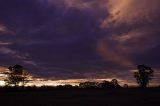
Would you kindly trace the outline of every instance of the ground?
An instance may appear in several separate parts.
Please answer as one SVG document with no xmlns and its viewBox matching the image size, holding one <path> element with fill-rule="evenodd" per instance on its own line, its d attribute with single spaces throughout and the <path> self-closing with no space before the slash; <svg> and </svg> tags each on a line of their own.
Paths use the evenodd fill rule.
<svg viewBox="0 0 160 106">
<path fill-rule="evenodd" d="M 35 89 L 29 90 L 0 90 L 0 100 L 2 105 L 0 105 L 1 106 L 160 106 L 160 89 L 158 88 L 139 89 L 135 88 L 120 89 L 116 88 L 118 89 L 57 89 L 33 90 Z"/>
</svg>

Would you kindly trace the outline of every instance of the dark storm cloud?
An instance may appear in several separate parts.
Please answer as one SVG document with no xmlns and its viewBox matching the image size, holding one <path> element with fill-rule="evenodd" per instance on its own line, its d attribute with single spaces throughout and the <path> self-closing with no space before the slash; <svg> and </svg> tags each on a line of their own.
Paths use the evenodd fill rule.
<svg viewBox="0 0 160 106">
<path fill-rule="evenodd" d="M 159 60 L 160 60 L 157 56 L 159 52 L 159 24 L 159 20 L 160 14 L 158 7 L 160 2 L 156 0 L 152 2 L 148 0 L 142 0 L 141 2 L 137 0 L 119 0 L 121 1 L 113 0 L 43 0 L 0 0 L 0 55 L 1 65 L 5 65 L 21 64 L 33 73 L 39 75 L 49 77 L 55 79 L 80 78 L 99 78 L 114 77 L 131 80 L 131 76 L 127 78 L 127 75 L 132 74 L 129 70 L 135 69 L 134 67 L 138 64 L 148 64 L 156 67 L 160 67 Z"/>
<path fill-rule="evenodd" d="M 11 42 L 11 44 L 2 45 L 4 46 L 1 49 L 1 54 L 7 59 L 0 63 L 2 64 L 9 60 L 8 64 L 12 64 L 17 63 L 22 64 L 26 66 L 30 66 L 32 71 L 37 74 L 45 75 L 45 73 L 53 73 L 47 76 L 51 76 L 59 74 L 61 78 L 61 73 L 66 74 L 64 73 L 69 73 L 72 75 L 76 70 L 85 72 L 89 69 L 88 65 L 94 63 L 95 60 L 99 59 L 98 55 L 96 54 L 94 49 L 95 45 L 96 38 L 100 35 L 101 31 L 99 27 L 100 22 L 96 19 L 101 18 L 100 14 L 91 9 L 87 11 L 83 8 L 69 6 L 66 2 L 49 1 L 37 0 L 33 2 L 32 0 L 26 1 L 14 0 L 10 2 L 5 0 L 1 2 L 1 16 L 0 18 L 3 26 L 15 33 L 1 33 L 1 42 Z M 66 71 L 70 69 L 70 72 Z"/>
</svg>

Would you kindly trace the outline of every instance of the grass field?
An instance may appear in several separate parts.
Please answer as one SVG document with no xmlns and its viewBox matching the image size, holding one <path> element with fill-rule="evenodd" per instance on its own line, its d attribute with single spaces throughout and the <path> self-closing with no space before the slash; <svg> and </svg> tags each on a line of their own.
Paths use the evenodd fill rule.
<svg viewBox="0 0 160 106">
<path fill-rule="evenodd" d="M 0 90 L 0 100 L 1 104 L 0 106 L 160 106 L 160 89 L 158 88 L 139 89 L 137 88 L 120 89 L 116 88 L 118 89 L 59 89 L 31 90 Z"/>
</svg>

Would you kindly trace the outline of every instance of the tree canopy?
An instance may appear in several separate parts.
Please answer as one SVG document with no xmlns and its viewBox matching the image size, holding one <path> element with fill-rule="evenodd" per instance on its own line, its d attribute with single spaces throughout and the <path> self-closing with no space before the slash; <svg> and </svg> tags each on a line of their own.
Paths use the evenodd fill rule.
<svg viewBox="0 0 160 106">
<path fill-rule="evenodd" d="M 5 80 L 6 85 L 11 86 L 11 85 L 16 86 L 20 85 L 24 85 L 29 81 L 27 79 L 29 75 L 28 73 L 24 71 L 23 66 L 19 65 L 16 65 L 8 67 L 9 71 L 7 74 L 7 78 Z"/>
<path fill-rule="evenodd" d="M 134 77 L 136 78 L 137 82 L 138 83 L 140 87 L 147 87 L 145 86 L 149 85 L 149 81 L 152 79 L 154 71 L 153 72 L 152 68 L 144 65 L 138 65 L 137 67 L 138 71 L 134 73 Z"/>
</svg>

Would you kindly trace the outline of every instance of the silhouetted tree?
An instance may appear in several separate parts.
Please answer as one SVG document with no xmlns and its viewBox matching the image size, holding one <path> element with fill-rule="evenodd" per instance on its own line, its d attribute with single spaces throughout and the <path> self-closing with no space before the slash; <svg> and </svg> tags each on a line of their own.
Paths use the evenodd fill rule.
<svg viewBox="0 0 160 106">
<path fill-rule="evenodd" d="M 102 81 L 102 82 L 98 84 L 99 88 L 114 88 L 115 87 L 111 82 L 107 81 Z"/>
<path fill-rule="evenodd" d="M 118 80 L 116 79 L 112 79 L 111 82 L 115 87 L 121 87 L 119 84 Z"/>
<path fill-rule="evenodd" d="M 98 83 L 96 82 L 91 82 L 87 81 L 87 82 L 80 83 L 79 86 L 81 88 L 94 88 L 98 87 Z"/>
<path fill-rule="evenodd" d="M 144 65 L 139 65 L 137 66 L 138 72 L 135 72 L 134 75 L 135 79 L 136 77 L 137 82 L 140 86 L 141 87 L 146 87 L 149 83 L 149 82 L 153 76 L 153 72 L 155 72 L 150 68 L 152 67 L 148 67 Z"/>
<path fill-rule="evenodd" d="M 124 88 L 128 88 L 129 87 L 128 84 L 124 84 L 123 86 Z"/>
<path fill-rule="evenodd" d="M 63 88 L 73 88 L 73 86 L 69 84 L 65 84 L 67 85 L 63 85 Z"/>
<path fill-rule="evenodd" d="M 8 67 L 9 71 L 7 74 L 7 78 L 4 80 L 6 84 L 7 85 L 11 85 L 18 86 L 19 84 L 24 85 L 28 82 L 27 77 L 28 79 L 29 74 L 22 69 L 24 68 L 20 65 L 16 65 L 12 67 Z"/>
</svg>

